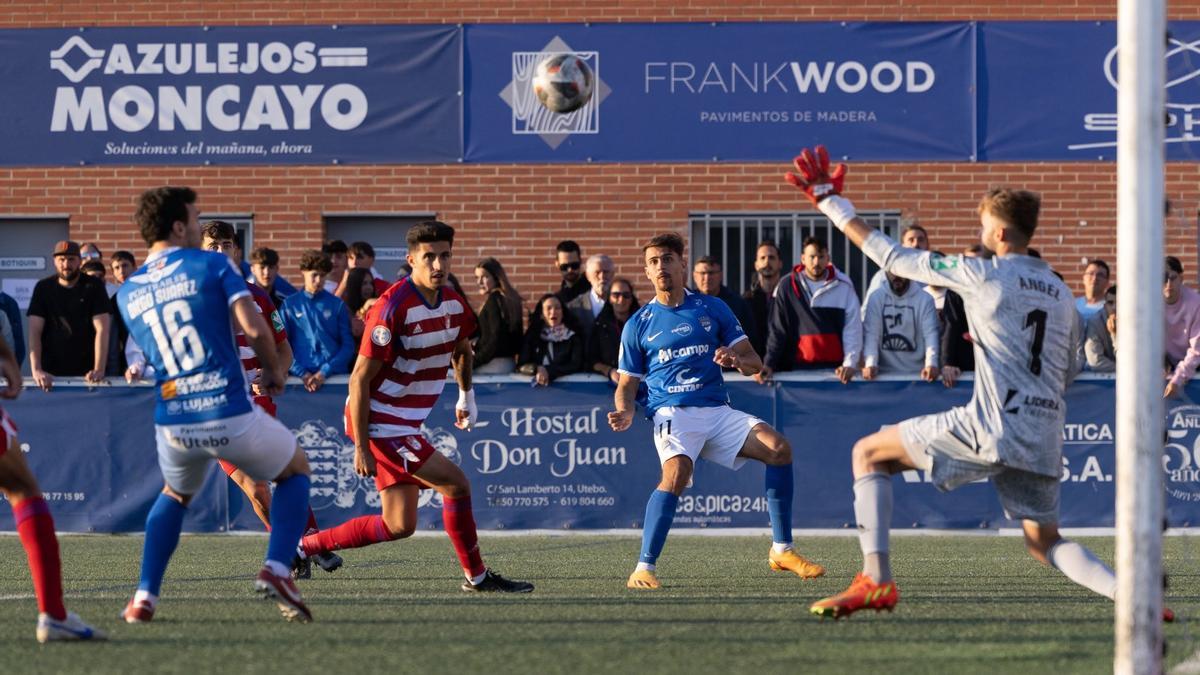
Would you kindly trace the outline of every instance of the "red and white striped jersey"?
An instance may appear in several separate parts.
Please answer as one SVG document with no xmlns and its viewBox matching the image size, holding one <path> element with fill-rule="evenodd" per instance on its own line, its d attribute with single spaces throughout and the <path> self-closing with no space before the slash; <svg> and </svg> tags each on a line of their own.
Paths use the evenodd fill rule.
<svg viewBox="0 0 1200 675">
<path fill-rule="evenodd" d="M 370 385 L 369 434 L 371 438 L 392 438 L 418 434 L 421 427 L 444 388 L 453 350 L 459 339 L 472 337 L 477 327 L 476 317 L 467 302 L 449 286 L 443 286 L 434 305 L 430 306 L 409 278 L 391 286 L 368 311 L 359 356 L 383 361 L 383 366 Z M 347 423 L 347 434 L 352 436 L 352 430 Z"/>
<path fill-rule="evenodd" d="M 287 340 L 287 333 L 282 319 L 267 293 L 256 285 L 247 282 L 247 286 L 259 312 L 266 321 L 272 333 L 274 344 L 278 345 Z M 247 382 L 251 382 L 259 376 L 260 363 L 244 333 L 235 324 L 235 337 L 240 359 L 247 376 Z"/>
</svg>

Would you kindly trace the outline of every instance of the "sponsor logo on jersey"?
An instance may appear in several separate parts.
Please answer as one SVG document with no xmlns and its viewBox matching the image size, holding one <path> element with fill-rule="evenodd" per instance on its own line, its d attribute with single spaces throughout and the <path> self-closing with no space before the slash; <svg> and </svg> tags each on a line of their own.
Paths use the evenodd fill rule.
<svg viewBox="0 0 1200 675">
<path fill-rule="evenodd" d="M 228 446 L 230 442 L 229 437 L 203 436 L 189 436 L 183 435 L 173 439 L 176 444 L 186 449 L 207 448 L 218 448 Z"/>
<path fill-rule="evenodd" d="M 282 332 L 285 327 L 284 323 L 278 311 L 272 311 L 271 318 L 272 324 L 276 332 Z"/>
<path fill-rule="evenodd" d="M 702 328 L 707 332 L 711 333 L 713 326 L 712 322 L 710 318 L 706 316 L 701 316 L 698 320 Z"/>
<path fill-rule="evenodd" d="M 659 331 L 649 336 L 647 339 L 648 342 L 652 342 L 658 337 L 662 334 L 662 331 Z"/>
<path fill-rule="evenodd" d="M 681 336 L 686 336 L 692 334 L 693 328 L 690 323 L 685 322 L 677 325 L 671 330 L 672 333 Z"/>
<path fill-rule="evenodd" d="M 703 384 L 699 384 L 701 379 L 700 377 L 688 377 L 689 369 L 685 369 L 677 373 L 675 380 L 676 384 L 666 386 L 668 394 L 684 393 L 697 391 L 703 388 Z"/>
<path fill-rule="evenodd" d="M 387 346 L 392 341 L 392 333 L 386 326 L 376 326 L 371 333 L 371 339 L 374 344 L 381 347 Z"/>
<path fill-rule="evenodd" d="M 672 349 L 659 349 L 657 358 L 660 363 L 666 363 L 677 358 L 685 358 L 697 355 L 707 354 L 710 350 L 710 345 L 704 344 L 693 345 Z"/>
<path fill-rule="evenodd" d="M 957 257 L 951 257 L 935 255 L 930 258 L 930 265 L 933 270 L 940 271 L 952 270 L 958 268 L 959 260 Z"/>
</svg>

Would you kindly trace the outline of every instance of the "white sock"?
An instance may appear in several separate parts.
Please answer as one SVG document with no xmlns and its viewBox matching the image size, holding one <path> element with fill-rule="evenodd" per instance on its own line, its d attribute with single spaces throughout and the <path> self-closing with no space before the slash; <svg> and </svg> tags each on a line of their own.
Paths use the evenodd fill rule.
<svg viewBox="0 0 1200 675">
<path fill-rule="evenodd" d="M 290 576 L 290 567 L 283 564 L 277 561 L 271 560 L 267 560 L 264 564 L 271 572 L 278 576 Z"/>
<path fill-rule="evenodd" d="M 782 542 L 773 542 L 772 546 L 772 550 L 776 553 L 783 553 L 789 550 L 793 549 L 793 542 L 780 543 Z"/>
<path fill-rule="evenodd" d="M 854 508 L 859 536 L 860 547 L 864 558 L 864 572 L 877 583 L 882 583 L 892 580 L 889 557 L 889 531 L 892 514 L 893 495 L 891 477 L 883 473 L 871 472 L 857 479 L 853 485 L 854 499 Z"/>
<path fill-rule="evenodd" d="M 136 590 L 134 597 L 134 601 L 137 602 L 148 601 L 152 607 L 156 607 L 158 596 L 152 594 L 148 591 L 144 590 Z"/>
<path fill-rule="evenodd" d="M 464 574 L 472 585 L 479 585 L 486 577 L 487 573 L 486 569 L 484 572 L 476 576 L 472 576 L 468 573 Z"/>
<path fill-rule="evenodd" d="M 1063 539 L 1050 548 L 1047 557 L 1053 567 L 1061 572 L 1072 581 L 1112 600 L 1115 596 L 1117 581 L 1112 570 L 1094 555 L 1090 550 L 1075 542 Z"/>
<path fill-rule="evenodd" d="M 636 571 L 647 571 L 654 572 L 656 568 L 655 564 L 641 562 L 637 562 Z"/>
</svg>

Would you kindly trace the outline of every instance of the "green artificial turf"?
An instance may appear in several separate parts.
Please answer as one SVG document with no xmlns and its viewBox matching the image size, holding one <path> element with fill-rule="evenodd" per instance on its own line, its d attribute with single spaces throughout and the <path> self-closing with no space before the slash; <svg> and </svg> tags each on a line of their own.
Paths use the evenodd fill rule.
<svg viewBox="0 0 1200 675">
<path fill-rule="evenodd" d="M 658 569 L 664 588 L 654 593 L 624 589 L 640 544 L 631 536 L 484 536 L 481 542 L 487 563 L 507 576 L 534 581 L 538 590 L 526 596 L 468 595 L 458 589 L 463 579 L 444 536 L 427 536 L 343 552 L 348 564 L 332 575 L 318 570 L 300 586 L 316 617 L 311 625 L 289 624 L 250 591 L 267 540 L 260 537 L 184 536 L 168 572 L 157 616 L 150 625 L 124 625 L 116 617 L 137 583 L 141 537 L 61 536 L 68 606 L 112 635 L 108 644 L 37 644 L 34 639 L 36 608 L 18 538 L 0 538 L 0 672 L 90 673 L 171 672 L 351 673 L 366 672 L 494 673 L 648 673 L 947 672 L 1092 673 L 1112 671 L 1112 605 L 1028 558 L 1018 537 L 896 537 L 892 556 L 902 598 L 895 614 L 861 613 L 838 622 L 817 619 L 807 612 L 810 602 L 843 589 L 857 569 L 860 554 L 852 536 L 799 539 L 800 551 L 828 566 L 827 577 L 809 582 L 767 569 L 768 538 L 672 535 Z M 1166 628 L 1171 666 L 1200 649 L 1200 632 L 1191 630 L 1189 616 L 1200 616 L 1200 540 L 1175 536 L 1165 541 L 1172 586 L 1167 601 L 1180 613 L 1180 621 Z M 1112 539 L 1083 539 L 1105 560 L 1112 560 Z"/>
</svg>

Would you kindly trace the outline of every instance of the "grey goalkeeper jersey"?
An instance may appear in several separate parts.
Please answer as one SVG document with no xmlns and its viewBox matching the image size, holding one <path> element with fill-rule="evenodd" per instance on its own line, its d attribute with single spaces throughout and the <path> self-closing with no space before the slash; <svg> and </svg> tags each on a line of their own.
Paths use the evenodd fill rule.
<svg viewBox="0 0 1200 675">
<path fill-rule="evenodd" d="M 1080 325 L 1071 291 L 1042 260 L 1018 254 L 988 259 L 948 256 L 903 247 L 876 230 L 863 244 L 864 252 L 886 270 L 900 276 L 954 290 L 962 296 L 974 346 L 975 368 L 973 397 L 966 406 L 952 410 L 962 430 L 974 437 L 960 439 L 978 452 L 981 460 L 1049 476 L 1061 475 L 1062 432 L 1065 418 L 1064 390 L 1078 372 L 1077 353 Z"/>
</svg>

